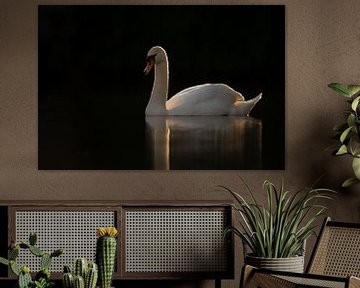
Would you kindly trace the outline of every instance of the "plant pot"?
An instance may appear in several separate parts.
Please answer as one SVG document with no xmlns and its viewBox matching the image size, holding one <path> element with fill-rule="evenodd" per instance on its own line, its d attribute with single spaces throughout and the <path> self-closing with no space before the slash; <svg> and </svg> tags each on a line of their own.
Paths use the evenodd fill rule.
<svg viewBox="0 0 360 288">
<path fill-rule="evenodd" d="M 257 257 L 249 255 L 245 255 L 245 263 L 252 266 L 260 268 L 278 271 L 282 271 L 293 272 L 303 273 L 304 271 L 304 256 L 298 256 L 286 258 L 269 258 Z"/>
</svg>

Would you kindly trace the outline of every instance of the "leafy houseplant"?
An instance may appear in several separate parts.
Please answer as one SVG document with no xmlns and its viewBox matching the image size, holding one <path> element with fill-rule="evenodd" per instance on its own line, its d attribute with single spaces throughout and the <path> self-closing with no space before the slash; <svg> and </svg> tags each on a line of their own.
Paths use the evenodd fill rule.
<svg viewBox="0 0 360 288">
<path fill-rule="evenodd" d="M 261 258 L 287 258 L 303 256 L 303 247 L 305 242 L 314 232 L 316 226 L 314 223 L 317 218 L 324 213 L 326 207 L 316 203 L 321 199 L 331 199 L 334 191 L 326 189 L 305 188 L 295 193 L 291 193 L 285 190 L 282 182 L 280 189 L 274 186 L 270 181 L 266 180 L 263 185 L 267 195 L 267 201 L 266 206 L 261 205 L 256 199 L 253 193 L 246 183 L 242 180 L 246 191 L 252 201 L 247 201 L 238 193 L 224 186 L 220 186 L 220 188 L 230 193 L 234 198 L 236 202 L 233 206 L 240 216 L 239 227 L 232 226 L 227 228 L 225 234 L 231 232 L 242 239 L 244 245 L 248 247 L 251 252 L 245 259 L 248 264 L 253 264 L 248 262 L 250 256 Z M 303 259 L 301 261 L 301 266 L 297 272 L 303 269 Z"/>
<path fill-rule="evenodd" d="M 332 83 L 327 86 L 346 98 L 348 103 L 350 104 L 351 108 L 347 113 L 348 114 L 346 122 L 334 127 L 334 129 L 337 133 L 337 137 L 339 140 L 340 144 L 334 153 L 336 155 L 344 155 L 349 154 L 352 158 L 352 166 L 355 177 L 352 177 L 343 182 L 342 186 L 345 187 L 360 183 L 360 109 L 359 105 L 360 99 L 360 85 L 346 85 L 338 83 Z"/>
</svg>

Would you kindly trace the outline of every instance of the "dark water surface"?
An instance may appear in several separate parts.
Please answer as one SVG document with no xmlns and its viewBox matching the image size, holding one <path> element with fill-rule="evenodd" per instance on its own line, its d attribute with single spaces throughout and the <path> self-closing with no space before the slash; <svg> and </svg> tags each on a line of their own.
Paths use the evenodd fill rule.
<svg viewBox="0 0 360 288">
<path fill-rule="evenodd" d="M 42 99 L 39 103 L 39 121 L 38 168 L 42 170 L 201 170 L 265 170 L 284 169 L 284 131 L 283 124 L 275 113 L 262 118 L 252 117 L 226 116 L 157 116 L 145 117 L 144 113 L 146 102 L 142 109 L 133 109 L 120 102 L 125 96 L 112 91 L 107 95 L 102 94 L 98 97 L 85 93 L 89 98 L 74 93 L 74 101 L 68 100 L 72 97 L 64 97 L 60 94 L 54 94 Z M 265 105 L 269 103 L 269 99 L 263 98 L 257 105 Z M 271 100 L 271 95 L 268 91 L 267 95 Z"/>
<path fill-rule="evenodd" d="M 200 169 L 205 170 L 209 169 L 224 170 L 255 169 L 261 169 L 262 145 L 262 125 L 261 121 L 250 117 L 240 117 L 214 116 L 210 117 L 202 116 L 166 116 L 162 117 L 146 117 L 146 153 L 150 169 L 172 170 L 177 169 Z"/>
<path fill-rule="evenodd" d="M 203 116 L 190 116 L 128 117 L 106 124 L 107 121 L 88 121 L 80 118 L 73 123 L 56 120 L 56 113 L 49 115 L 48 121 L 40 123 L 39 164 L 39 169 L 85 169 L 158 170 L 223 170 L 262 169 L 262 121 L 251 117 Z"/>
</svg>

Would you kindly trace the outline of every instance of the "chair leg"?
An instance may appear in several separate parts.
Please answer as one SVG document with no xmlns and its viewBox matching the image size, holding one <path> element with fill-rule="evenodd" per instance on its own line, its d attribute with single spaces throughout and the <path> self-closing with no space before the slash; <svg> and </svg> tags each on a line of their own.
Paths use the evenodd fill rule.
<svg viewBox="0 0 360 288">
<path fill-rule="evenodd" d="M 254 267 L 253 267 L 249 265 L 244 265 L 244 268 L 243 266 L 241 276 L 239 288 L 244 288 L 248 287 L 249 283 L 251 279 L 252 274 L 253 274 Z"/>
</svg>

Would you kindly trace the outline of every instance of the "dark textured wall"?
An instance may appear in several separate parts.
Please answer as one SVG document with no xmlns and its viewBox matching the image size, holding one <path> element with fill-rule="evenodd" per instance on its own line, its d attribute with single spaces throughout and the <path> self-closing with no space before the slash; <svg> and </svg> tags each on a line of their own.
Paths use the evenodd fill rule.
<svg viewBox="0 0 360 288">
<path fill-rule="evenodd" d="M 356 20 L 360 12 L 360 3 L 356 0 L 255 1 L 221 1 L 225 4 L 286 4 L 286 167 L 284 171 L 224 171 L 220 172 L 184 171 L 161 172 L 151 171 L 37 171 L 37 96 L 38 92 L 37 75 L 37 4 L 73 4 L 75 1 L 12 1 L 0 0 L 0 200 L 29 199 L 114 199 L 125 200 L 140 199 L 186 200 L 229 199 L 228 196 L 205 188 L 212 183 L 224 184 L 234 188 L 240 185 L 236 175 L 244 177 L 260 198 L 265 201 L 265 196 L 261 189 L 263 179 L 270 179 L 278 185 L 283 178 L 288 188 L 294 190 L 309 184 L 324 173 L 320 185 L 339 190 L 337 200 L 330 204 L 329 215 L 338 220 L 360 222 L 360 209 L 359 186 L 343 192 L 339 187 L 341 183 L 351 172 L 349 159 L 332 157 L 325 149 L 331 144 L 332 126 L 341 120 L 346 105 L 341 98 L 327 88 L 328 83 L 333 82 L 360 83 L 360 22 Z M 116 4 L 123 3 L 132 4 L 133 1 L 99 1 L 76 1 L 76 3 L 97 4 Z M 237 287 L 239 278 L 239 273 L 235 281 L 226 281 L 224 287 Z M 179 1 L 179 3 L 211 4 L 217 1 Z M 241 266 L 241 249 L 237 249 L 236 255 L 238 259 L 236 268 L 238 272 Z M 141 3 L 169 4 L 173 1 L 142 1 Z M 145 29 L 152 24 L 147 22 Z M 210 282 L 203 285 L 211 287 Z"/>
</svg>

